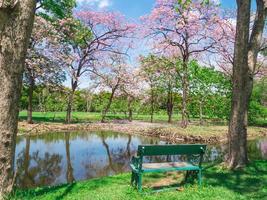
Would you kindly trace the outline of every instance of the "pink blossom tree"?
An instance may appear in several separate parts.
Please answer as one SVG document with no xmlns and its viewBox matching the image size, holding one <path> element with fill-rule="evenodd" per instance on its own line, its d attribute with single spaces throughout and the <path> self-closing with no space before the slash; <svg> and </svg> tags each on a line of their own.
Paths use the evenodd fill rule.
<svg viewBox="0 0 267 200">
<path fill-rule="evenodd" d="M 123 84 L 121 84 L 120 90 L 121 96 L 125 96 L 127 100 L 128 119 L 128 120 L 130 123 L 133 119 L 133 105 L 134 101 L 135 101 L 142 98 L 144 88 L 143 86 L 144 82 L 141 77 L 138 69 L 133 69 L 129 67 L 128 68 L 128 69 L 124 79 Z"/>
<path fill-rule="evenodd" d="M 36 16 L 30 41 L 30 44 L 27 52 L 25 68 L 24 77 L 24 81 L 28 87 L 28 110 L 27 119 L 28 123 L 33 123 L 32 118 L 32 101 L 34 88 L 36 84 L 42 84 L 48 86 L 52 88 L 51 86 L 55 87 L 61 83 L 65 80 L 65 75 L 58 63 L 47 57 L 43 53 L 44 49 L 49 48 L 49 43 L 54 43 L 55 45 L 58 41 L 58 37 L 55 29 L 52 23 L 40 16 Z"/>
<path fill-rule="evenodd" d="M 224 72 L 228 76 L 232 77 L 232 73 L 234 62 L 234 48 L 236 33 L 236 24 L 235 20 L 236 16 L 231 12 L 228 12 L 221 21 L 220 26 L 217 28 L 221 30 L 221 31 L 210 33 L 213 34 L 214 39 L 218 38 L 217 42 L 218 41 L 214 47 L 214 51 L 211 55 L 211 59 L 208 59 L 210 65 L 214 65 Z M 264 55 L 264 49 L 266 49 L 266 36 L 267 38 L 266 32 L 262 39 L 261 45 L 261 49 L 259 55 L 258 54 L 257 64 L 254 70 L 253 71 L 253 76 L 259 76 L 261 77 L 265 75 L 266 67 L 266 58 Z M 253 21 L 255 20 L 252 20 L 250 29 L 251 28 L 252 30 Z M 202 59 L 207 61 L 207 55 Z M 253 19 L 255 18 L 254 14 L 252 14 L 251 18 Z"/>
<path fill-rule="evenodd" d="M 111 52 L 117 54 L 125 54 L 130 46 L 129 40 L 126 39 L 132 36 L 135 26 L 132 24 L 128 23 L 126 19 L 119 13 L 110 12 L 80 11 L 75 14 L 77 19 L 69 18 L 61 20 L 59 31 L 62 31 L 64 35 L 65 41 L 59 50 L 56 50 L 56 53 L 62 63 L 67 69 L 71 82 L 71 89 L 68 100 L 66 121 L 68 124 L 71 120 L 71 113 L 74 94 L 79 85 L 79 81 L 82 76 L 91 71 L 95 63 L 103 58 L 107 54 Z"/>
<path fill-rule="evenodd" d="M 106 116 L 109 111 L 115 95 L 119 95 L 119 91 L 120 93 L 125 86 L 126 88 L 126 84 L 129 84 L 129 80 L 131 75 L 131 71 L 128 69 L 130 69 L 123 56 L 121 55 L 116 54 L 113 53 L 108 55 L 106 59 L 102 59 L 101 62 L 97 63 L 94 67 L 90 69 L 91 75 L 91 79 L 93 79 L 98 86 L 100 90 L 107 91 L 111 92 L 107 103 L 104 107 L 102 111 L 102 115 L 101 122 L 104 123 L 106 118 Z"/>
<path fill-rule="evenodd" d="M 215 33 L 219 31 L 218 27 L 220 24 L 219 10 L 217 5 L 211 1 L 207 3 L 197 0 L 188 1 L 166 0 L 157 0 L 155 6 L 150 14 L 150 15 L 142 17 L 144 24 L 145 35 L 149 38 L 153 45 L 157 47 L 156 50 L 160 50 L 164 52 L 169 48 L 175 49 L 175 51 L 179 53 L 176 55 L 182 59 L 182 85 L 183 89 L 182 100 L 182 119 L 181 126 L 186 128 L 188 124 L 188 115 L 187 106 L 189 81 L 188 66 L 190 59 L 195 58 L 200 54 L 208 51 L 212 53 L 214 46 L 217 42 L 211 35 L 211 31 Z"/>
</svg>

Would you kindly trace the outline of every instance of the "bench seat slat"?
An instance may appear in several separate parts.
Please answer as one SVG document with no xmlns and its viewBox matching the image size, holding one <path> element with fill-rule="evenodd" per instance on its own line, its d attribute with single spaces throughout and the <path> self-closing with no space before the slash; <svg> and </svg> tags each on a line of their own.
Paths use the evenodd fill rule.
<svg viewBox="0 0 267 200">
<path fill-rule="evenodd" d="M 179 170 L 198 170 L 200 169 L 199 166 L 192 165 L 191 163 L 185 162 L 165 162 L 163 163 L 143 163 L 142 168 L 143 171 L 146 172 L 164 171 Z"/>
</svg>

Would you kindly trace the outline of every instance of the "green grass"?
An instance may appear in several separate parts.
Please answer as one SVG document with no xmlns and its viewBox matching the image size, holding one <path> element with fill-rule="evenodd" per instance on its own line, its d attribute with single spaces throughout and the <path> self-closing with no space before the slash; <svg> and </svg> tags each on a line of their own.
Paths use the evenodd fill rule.
<svg viewBox="0 0 267 200">
<path fill-rule="evenodd" d="M 36 122 L 65 122 L 66 114 L 66 112 L 33 112 L 33 120 Z M 72 122 L 74 123 L 78 123 L 92 121 L 90 122 L 100 121 L 101 119 L 101 113 L 99 112 L 72 112 Z M 123 120 L 127 119 L 127 115 L 123 113 L 113 113 L 109 112 L 106 117 L 106 120 Z M 153 117 L 153 121 L 156 122 L 167 122 L 168 120 L 168 115 L 165 113 L 161 112 L 159 113 L 155 113 Z M 151 118 L 152 117 L 148 114 L 133 114 L 133 120 L 137 120 L 141 121 L 150 122 Z M 209 119 L 208 121 L 212 124 L 225 125 L 225 121 L 218 119 L 219 120 L 213 119 Z M 20 111 L 19 116 L 20 120 L 26 120 L 27 118 L 27 111 Z M 173 119 L 172 117 L 173 123 L 174 123 L 182 119 L 180 114 L 173 114 Z M 194 119 L 190 119 L 197 122 L 198 124 L 199 120 L 200 119 L 196 118 Z"/>
<path fill-rule="evenodd" d="M 229 171 L 219 166 L 207 168 L 204 172 L 204 184 L 202 188 L 200 188 L 196 185 L 186 185 L 182 191 L 170 190 L 157 193 L 151 193 L 147 188 L 147 192 L 140 194 L 129 185 L 130 175 L 129 173 L 118 175 L 69 184 L 52 187 L 46 187 L 27 190 L 16 190 L 13 195 L 8 198 L 9 200 L 18 199 L 28 199 L 32 200 L 36 199 L 41 200 L 43 199 L 48 200 L 70 199 L 72 200 L 77 199 L 81 200 L 86 199 L 91 200 L 121 200 L 134 199 L 161 200 L 166 199 L 170 200 L 172 199 L 201 200 L 199 199 L 208 200 L 228 200 L 257 199 L 262 200 L 267 199 L 267 161 L 253 161 L 246 169 L 239 171 Z M 156 180 L 162 177 L 162 175 L 158 176 L 155 176 L 151 178 L 147 177 L 146 179 Z"/>
<path fill-rule="evenodd" d="M 66 112 L 33 112 L 33 121 L 38 122 L 58 122 L 62 123 L 65 122 L 66 114 Z M 99 112 L 72 112 L 72 122 L 74 123 L 91 122 L 100 121 L 101 119 L 101 113 Z M 123 113 L 111 113 L 111 112 L 107 114 L 106 120 L 120 120 L 127 119 L 127 115 Z M 165 112 L 161 112 L 159 113 L 155 113 L 153 119 L 154 117 L 154 122 L 167 122 L 168 120 L 168 116 Z M 143 121 L 150 122 L 150 115 L 148 114 L 135 114 L 134 112 L 133 116 L 133 120 L 138 120 Z M 219 119 L 207 119 L 208 124 L 217 125 L 225 125 L 227 124 L 225 120 Z M 264 119 L 259 118 L 252 124 L 250 125 L 256 126 L 260 126 L 264 127 L 267 126 L 267 121 Z M 27 118 L 27 111 L 20 111 L 19 116 L 20 120 L 26 120 Z M 177 121 L 181 120 L 181 115 L 179 114 L 173 114 L 173 122 L 177 122 Z M 199 118 L 191 118 L 192 121 L 199 122 Z"/>
<path fill-rule="evenodd" d="M 37 122 L 64 122 L 66 117 L 66 112 L 33 112 L 33 120 Z M 75 123 L 81 122 L 96 121 L 100 121 L 101 119 L 101 113 L 93 112 L 73 112 L 72 115 L 73 122 L 77 122 Z M 127 119 L 127 115 L 126 117 L 125 114 L 121 113 L 109 113 L 106 118 L 107 120 L 114 119 Z M 133 117 L 134 120 L 150 121 L 150 115 L 146 114 L 134 114 Z M 154 117 L 154 121 L 157 122 L 165 121 L 165 123 L 168 119 L 168 117 L 166 114 L 157 113 Z M 19 115 L 20 119 L 22 120 L 26 120 L 27 118 L 27 111 L 21 111 Z M 180 119 L 180 116 L 176 114 L 177 115 L 173 115 L 173 120 L 176 121 Z"/>
</svg>

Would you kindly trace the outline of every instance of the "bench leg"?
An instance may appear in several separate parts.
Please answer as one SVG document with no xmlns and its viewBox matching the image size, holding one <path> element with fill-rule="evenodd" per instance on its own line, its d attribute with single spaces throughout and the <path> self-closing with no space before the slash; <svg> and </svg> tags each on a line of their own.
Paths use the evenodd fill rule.
<svg viewBox="0 0 267 200">
<path fill-rule="evenodd" d="M 137 180 L 138 184 L 137 182 L 138 188 L 138 192 L 141 192 L 142 190 L 142 175 L 140 172 L 137 176 Z"/>
<path fill-rule="evenodd" d="M 184 182 L 187 183 L 193 183 L 195 179 L 196 177 L 197 179 L 197 176 L 198 172 L 196 171 L 192 171 L 188 170 L 190 171 L 186 171 Z"/>
<path fill-rule="evenodd" d="M 131 179 L 131 184 L 133 187 L 135 180 L 136 182 L 135 178 L 136 180 L 135 175 L 135 174 L 132 170 Z"/>
<path fill-rule="evenodd" d="M 198 183 L 200 187 L 202 184 L 202 171 L 200 169 L 198 172 Z"/>
<path fill-rule="evenodd" d="M 185 183 L 188 182 L 189 175 L 189 171 L 186 171 L 185 177 L 184 180 Z"/>
</svg>

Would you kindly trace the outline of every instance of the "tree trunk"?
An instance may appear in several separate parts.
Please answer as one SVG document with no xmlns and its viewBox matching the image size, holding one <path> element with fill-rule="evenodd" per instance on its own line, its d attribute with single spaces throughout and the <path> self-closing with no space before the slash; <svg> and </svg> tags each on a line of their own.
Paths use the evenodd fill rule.
<svg viewBox="0 0 267 200">
<path fill-rule="evenodd" d="M 34 82 L 34 78 L 31 76 L 29 76 L 29 83 L 30 81 L 29 85 L 28 100 L 28 104 L 27 117 L 27 121 L 30 125 L 31 124 L 33 123 L 32 116 L 32 106 L 33 92 L 35 83 Z"/>
<path fill-rule="evenodd" d="M 91 97 L 87 97 L 86 100 L 87 98 L 86 105 L 86 112 L 90 112 L 92 101 Z"/>
<path fill-rule="evenodd" d="M 112 90 L 108 103 L 105 108 L 102 112 L 102 116 L 101 123 L 104 123 L 105 121 L 105 120 L 107 113 L 109 110 L 111 106 L 115 93 L 119 85 L 118 83 L 113 89 L 112 87 Z"/>
<path fill-rule="evenodd" d="M 75 92 L 78 86 L 78 81 L 73 79 L 72 77 L 71 85 L 72 89 L 68 97 L 68 102 L 66 116 L 66 122 L 67 124 L 71 123 L 72 117 L 72 107 L 74 98 Z"/>
<path fill-rule="evenodd" d="M 188 59 L 186 56 L 183 61 L 183 68 L 182 85 L 183 90 L 182 97 L 182 116 L 181 127 L 183 128 L 187 128 L 188 124 L 188 116 L 187 107 L 188 89 L 189 82 L 188 73 Z"/>
<path fill-rule="evenodd" d="M 71 91 L 68 97 L 67 111 L 66 114 L 66 122 L 67 124 L 71 123 L 72 117 L 72 113 L 71 115 L 72 111 L 72 108 L 74 96 L 74 91 Z"/>
<path fill-rule="evenodd" d="M 167 106 L 168 122 L 169 123 L 173 122 L 172 121 L 173 107 L 173 95 L 171 89 L 171 88 L 169 85 L 168 92 Z"/>
<path fill-rule="evenodd" d="M 203 102 L 202 98 L 199 102 L 199 119 L 200 121 L 199 120 L 200 125 L 203 125 Z"/>
<path fill-rule="evenodd" d="M 130 97 L 129 96 L 128 103 L 128 121 L 131 122 L 132 122 L 133 119 L 132 114 L 133 114 L 132 107 L 132 103 L 133 99 Z"/>
<path fill-rule="evenodd" d="M 248 63 L 248 49 L 249 33 L 250 11 L 250 0 L 245 0 L 241 1 L 237 0 L 238 9 L 237 18 L 237 27 L 235 42 L 234 62 L 233 71 L 233 79 L 232 100 L 230 120 L 229 127 L 229 156 L 228 160 L 230 168 L 235 168 L 242 167 L 246 165 L 248 161 L 247 154 L 247 124 L 245 123 L 248 106 L 249 99 L 248 98 L 248 82 L 251 81 L 249 76 Z"/>
<path fill-rule="evenodd" d="M 237 4 L 238 8 L 237 13 L 237 26 L 235 48 L 234 56 L 233 79 L 232 102 L 231 112 L 228 137 L 229 139 L 229 150 L 228 163 L 229 167 L 233 169 L 242 167 L 246 165 L 248 161 L 247 152 L 247 122 L 248 116 L 247 116 L 250 98 L 253 86 L 253 76 L 262 39 L 262 34 L 266 17 L 267 10 L 263 0 L 257 0 L 257 11 L 253 28 L 252 30 L 250 40 L 249 38 L 250 12 L 251 4 L 251 0 L 237 0 Z"/>
<path fill-rule="evenodd" d="M 150 116 L 151 114 L 150 121 L 152 124 L 154 120 L 153 121 L 154 113 L 154 90 L 155 89 L 151 88 L 151 111 Z"/>
<path fill-rule="evenodd" d="M 0 101 L 0 173 L 0 200 L 7 193 L 11 191 L 13 187 L 12 183 L 14 171 L 14 160 L 16 140 L 17 126 L 19 110 L 19 104 L 22 82 L 22 77 L 27 49 L 32 28 L 36 1 L 34 0 L 6 1 L 0 0 L 0 86 L 1 90 Z"/>
</svg>

